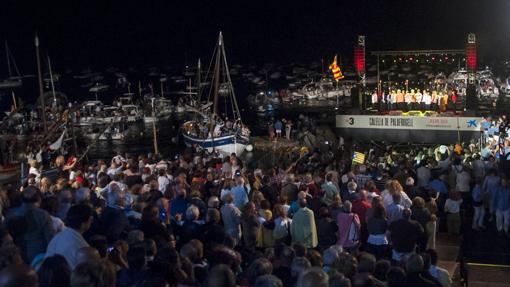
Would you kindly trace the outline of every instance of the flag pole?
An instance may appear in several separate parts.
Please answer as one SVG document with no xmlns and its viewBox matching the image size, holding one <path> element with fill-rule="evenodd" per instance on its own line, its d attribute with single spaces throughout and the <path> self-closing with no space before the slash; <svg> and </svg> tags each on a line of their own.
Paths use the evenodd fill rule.
<svg viewBox="0 0 510 287">
<path fill-rule="evenodd" d="M 38 83 L 39 85 L 39 95 L 41 100 L 41 104 L 43 123 L 44 131 L 46 134 L 47 130 L 46 111 L 45 101 L 44 98 L 43 89 L 42 76 L 40 59 L 39 46 L 39 39 L 37 33 L 35 36 L 36 60 L 37 58 Z"/>
</svg>

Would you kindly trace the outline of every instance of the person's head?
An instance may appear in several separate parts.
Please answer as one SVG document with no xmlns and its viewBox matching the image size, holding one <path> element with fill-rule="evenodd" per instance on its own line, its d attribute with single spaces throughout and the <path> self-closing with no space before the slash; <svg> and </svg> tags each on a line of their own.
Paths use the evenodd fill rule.
<svg viewBox="0 0 510 287">
<path fill-rule="evenodd" d="M 200 215 L 199 209 L 195 205 L 191 205 L 187 208 L 186 213 L 186 219 L 189 221 L 194 221 L 198 219 Z"/>
<path fill-rule="evenodd" d="M 61 255 L 57 255 L 59 254 L 45 258 L 38 272 L 39 284 L 43 286 L 69 286 L 71 271 L 69 266 L 65 258 Z"/>
<path fill-rule="evenodd" d="M 388 287 L 406 287 L 406 274 L 404 270 L 402 268 L 398 267 L 390 267 L 386 275 L 386 282 Z"/>
<path fill-rule="evenodd" d="M 407 177 L 406 182 L 406 184 L 405 182 L 406 186 L 414 186 L 414 184 L 415 182 L 413 177 Z"/>
<path fill-rule="evenodd" d="M 219 224 L 221 219 L 220 213 L 217 209 L 211 208 L 210 207 L 207 211 L 206 218 L 206 222 L 210 222 L 212 223 Z"/>
<path fill-rule="evenodd" d="M 91 286 L 100 287 L 108 287 L 115 286 L 116 280 L 116 273 L 114 265 L 107 260 L 101 260 L 94 262 L 87 262 L 81 263 L 72 271 L 71 278 L 71 287 L 87 287 Z"/>
<path fill-rule="evenodd" d="M 219 264 L 213 267 L 212 267 L 208 274 L 206 282 L 206 287 L 236 287 L 236 278 L 234 273 L 231 268 L 227 265 L 223 264 Z"/>
<path fill-rule="evenodd" d="M 128 244 L 130 245 L 142 242 L 144 241 L 144 232 L 138 229 L 133 229 L 135 230 L 131 230 L 128 234 L 127 239 Z"/>
<path fill-rule="evenodd" d="M 405 268 L 407 273 L 417 273 L 423 271 L 424 267 L 424 262 L 422 258 L 419 254 L 411 254 L 405 263 Z"/>
<path fill-rule="evenodd" d="M 330 217 L 330 213 L 329 209 L 325 206 L 322 206 L 319 211 L 319 218 L 326 218 Z"/>
<path fill-rule="evenodd" d="M 377 261 L 375 267 L 373 274 L 375 278 L 383 282 L 387 281 L 386 280 L 386 275 L 391 266 L 391 262 L 387 260 L 383 259 Z"/>
<path fill-rule="evenodd" d="M 393 203 L 398 204 L 400 204 L 402 199 L 402 196 L 400 192 L 395 192 L 391 194 Z"/>
<path fill-rule="evenodd" d="M 308 252 L 307 257 L 313 267 L 318 267 L 322 268 L 323 266 L 323 260 L 321 255 L 317 250 L 313 249 L 309 249 Z"/>
<path fill-rule="evenodd" d="M 293 249 L 296 257 L 305 257 L 307 253 L 307 248 L 304 244 L 300 243 L 294 243 L 292 246 Z"/>
<path fill-rule="evenodd" d="M 373 255 L 369 253 L 365 252 L 361 252 L 357 257 L 358 261 L 358 268 L 357 268 L 359 273 L 368 273 L 372 274 L 374 272 L 376 263 L 376 257 Z"/>
<path fill-rule="evenodd" d="M 38 287 L 38 276 L 36 272 L 32 268 L 27 265 L 23 264 L 12 264 L 2 269 L 0 273 L 0 287 L 16 287 L 20 286 L 27 287 Z"/>
<path fill-rule="evenodd" d="M 343 273 L 346 277 L 351 278 L 356 274 L 357 270 L 357 261 L 355 257 L 350 254 L 346 252 L 339 253 L 339 257 L 335 266 L 335 269 L 340 272 Z"/>
<path fill-rule="evenodd" d="M 360 189 L 358 193 L 360 198 L 363 200 L 367 200 L 368 196 L 368 194 L 367 190 L 363 189 Z"/>
<path fill-rule="evenodd" d="M 352 181 L 350 181 L 347 185 L 348 190 L 352 192 L 356 191 L 357 190 L 357 186 L 356 182 Z"/>
<path fill-rule="evenodd" d="M 78 204 L 73 206 L 68 210 L 66 218 L 67 226 L 74 229 L 79 231 L 82 233 L 89 229 L 92 222 L 93 214 L 93 209 L 88 205 L 82 204 Z"/>
<path fill-rule="evenodd" d="M 148 205 L 144 207 L 142 211 L 142 220 L 147 221 L 154 221 L 158 220 L 159 210 L 157 206 L 153 205 Z"/>
<path fill-rule="evenodd" d="M 422 197 L 418 196 L 414 198 L 412 202 L 413 207 L 421 209 L 425 207 L 425 201 Z"/>
<path fill-rule="evenodd" d="M 295 257 L 292 262 L 291 267 L 291 273 L 292 277 L 297 277 L 302 273 L 308 269 L 311 268 L 311 264 L 308 259 L 307 259 L 304 257 Z"/>
<path fill-rule="evenodd" d="M 28 204 L 37 204 L 41 201 L 40 192 L 38 188 L 33 186 L 29 186 L 23 189 L 22 198 L 23 203 Z"/>
<path fill-rule="evenodd" d="M 352 209 L 352 203 L 348 200 L 346 200 L 343 204 L 342 208 L 345 213 L 351 213 Z"/>
<path fill-rule="evenodd" d="M 330 247 L 330 248 L 325 249 L 323 252 L 323 264 L 326 266 L 334 266 L 337 261 L 339 257 L 339 253 L 337 250 Z"/>
<path fill-rule="evenodd" d="M 259 258 L 252 262 L 247 270 L 247 276 L 250 283 L 250 285 L 255 283 L 256 280 L 258 276 L 266 275 L 270 275 L 271 274 L 273 269 L 272 265 L 270 261 L 264 258 Z"/>
<path fill-rule="evenodd" d="M 309 269 L 300 274 L 296 286 L 299 287 L 329 287 L 329 277 L 321 268 L 317 267 L 313 267 Z"/>
<path fill-rule="evenodd" d="M 252 286 L 257 287 L 283 287 L 283 284 L 281 280 L 277 277 L 273 275 L 264 275 L 257 277 L 257 278 L 254 285 Z"/>
</svg>

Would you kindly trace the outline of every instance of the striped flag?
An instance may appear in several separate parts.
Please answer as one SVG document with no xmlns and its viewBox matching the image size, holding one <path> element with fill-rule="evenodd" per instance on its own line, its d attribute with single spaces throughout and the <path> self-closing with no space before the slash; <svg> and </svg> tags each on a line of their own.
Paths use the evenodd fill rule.
<svg viewBox="0 0 510 287">
<path fill-rule="evenodd" d="M 337 81 L 344 78 L 344 77 L 340 69 L 340 68 L 337 63 L 337 57 L 335 54 L 334 60 L 332 64 L 330 64 L 329 69 L 332 71 L 334 80 Z"/>
<path fill-rule="evenodd" d="M 365 160 L 365 154 L 360 152 L 354 152 L 353 155 L 353 162 L 360 164 L 364 164 Z"/>
</svg>

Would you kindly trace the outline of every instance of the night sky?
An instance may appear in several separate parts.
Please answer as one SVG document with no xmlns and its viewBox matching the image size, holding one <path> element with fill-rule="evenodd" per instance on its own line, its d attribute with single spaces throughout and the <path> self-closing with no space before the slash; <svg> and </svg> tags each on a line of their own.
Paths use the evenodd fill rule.
<svg viewBox="0 0 510 287">
<path fill-rule="evenodd" d="M 33 35 L 37 29 L 41 39 L 43 54 L 48 53 L 58 68 L 75 68 L 119 66 L 183 66 L 185 62 L 194 63 L 197 57 L 209 59 L 219 30 L 223 30 L 230 62 L 245 64 L 304 62 L 316 60 L 338 53 L 346 57 L 352 57 L 352 50 L 357 34 L 365 34 L 367 38 L 367 50 L 464 48 L 467 33 L 476 32 L 481 58 L 490 60 L 510 56 L 510 1 L 498 0 L 406 0 L 299 1 L 261 0 L 227 2 L 216 0 L 152 1 L 148 0 L 112 1 L 79 1 L 71 0 L 58 4 L 53 1 L 38 1 L 2 0 L 0 6 L 0 40 L 7 40 L 16 59 L 24 71 L 34 69 Z M 0 58 L 0 67 L 4 65 L 4 60 Z"/>
</svg>

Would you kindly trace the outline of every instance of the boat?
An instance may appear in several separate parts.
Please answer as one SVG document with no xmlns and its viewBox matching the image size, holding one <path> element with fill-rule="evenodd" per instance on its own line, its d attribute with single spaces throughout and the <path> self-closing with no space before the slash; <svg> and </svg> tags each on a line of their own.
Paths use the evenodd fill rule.
<svg viewBox="0 0 510 287">
<path fill-rule="evenodd" d="M 22 85 L 22 77 L 20 73 L 12 55 L 8 47 L 7 42 L 5 42 L 6 59 L 7 63 L 8 73 L 8 78 L 0 80 L 0 89 L 7 89 L 19 87 Z M 11 60 L 13 65 L 16 72 L 16 76 L 13 76 L 12 73 Z"/>
<path fill-rule="evenodd" d="M 209 91 L 209 100 L 212 96 L 212 110 L 204 112 L 198 111 L 195 115 L 195 119 L 190 121 L 185 122 L 182 126 L 182 134 L 186 145 L 190 147 L 195 146 L 207 151 L 212 152 L 217 151 L 225 155 L 229 155 L 233 153 L 239 155 L 243 153 L 250 141 L 249 135 L 250 133 L 249 129 L 243 125 L 241 115 L 237 103 L 228 67 L 222 33 L 220 32 L 212 63 L 215 63 L 212 74 L 212 85 Z M 223 106 L 219 104 L 220 92 L 220 88 L 227 85 L 229 93 L 221 99 L 225 104 L 224 114 L 232 118 L 228 119 L 221 119 L 219 108 Z M 198 99 L 197 104 L 202 105 L 200 99 L 201 89 L 198 89 Z M 223 126 L 228 127 L 226 131 L 222 131 Z M 198 79 L 197 87 L 200 87 L 200 79 Z"/>
</svg>

